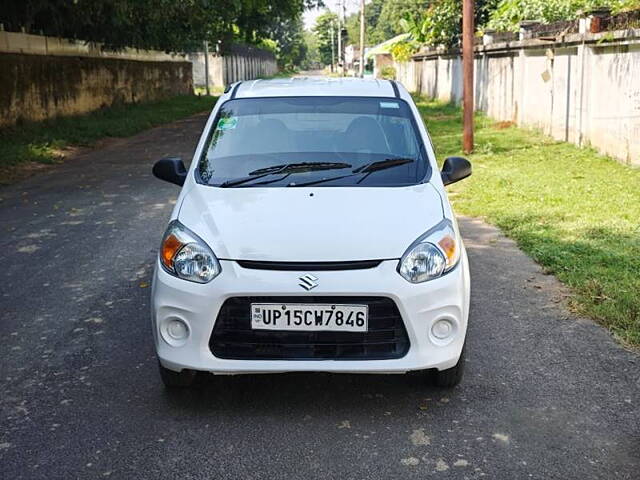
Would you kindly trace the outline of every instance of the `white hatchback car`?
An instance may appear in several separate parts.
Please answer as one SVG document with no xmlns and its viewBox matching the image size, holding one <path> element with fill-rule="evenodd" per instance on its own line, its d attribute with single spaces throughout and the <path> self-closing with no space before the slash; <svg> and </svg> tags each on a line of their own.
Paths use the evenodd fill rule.
<svg viewBox="0 0 640 480">
<path fill-rule="evenodd" d="M 161 159 L 153 167 L 154 176 L 183 186 L 162 241 L 154 275 L 152 293 L 152 323 L 162 379 L 168 387 L 189 386 L 198 371 L 226 374 L 303 371 L 366 373 L 397 373 L 422 370 L 439 386 L 453 386 L 461 381 L 470 292 L 469 267 L 464 247 L 444 186 L 471 175 L 470 162 L 460 157 L 447 158 L 439 173 L 431 140 L 411 96 L 401 85 L 385 80 L 298 78 L 237 82 L 220 97 L 207 122 L 188 171 L 179 158 Z"/>
</svg>

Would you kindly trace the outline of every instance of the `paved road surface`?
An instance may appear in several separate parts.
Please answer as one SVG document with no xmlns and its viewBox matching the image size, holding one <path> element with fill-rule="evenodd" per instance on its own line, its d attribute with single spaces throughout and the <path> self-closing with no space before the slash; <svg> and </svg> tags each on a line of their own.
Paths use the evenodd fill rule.
<svg viewBox="0 0 640 480">
<path fill-rule="evenodd" d="M 394 478 L 607 479 L 640 479 L 639 357 L 618 347 L 606 332 L 589 321 L 570 317 L 560 304 L 563 290 L 494 229 L 473 220 L 461 221 L 472 267 L 473 289 L 467 375 L 461 387 L 448 392 L 422 386 L 414 377 L 307 374 L 210 378 L 191 391 L 170 395 L 164 390 L 157 375 L 149 324 L 149 282 L 154 255 L 178 189 L 151 178 L 152 161 L 166 154 L 190 155 L 205 118 L 197 116 L 85 154 L 55 169 L 0 191 L 0 479 L 114 478 L 263 479 L 297 478 L 386 479 Z"/>
</svg>

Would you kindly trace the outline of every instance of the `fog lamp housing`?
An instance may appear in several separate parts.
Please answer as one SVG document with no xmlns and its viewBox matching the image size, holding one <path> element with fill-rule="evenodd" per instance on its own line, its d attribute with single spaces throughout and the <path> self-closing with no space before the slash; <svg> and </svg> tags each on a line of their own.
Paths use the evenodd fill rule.
<svg viewBox="0 0 640 480">
<path fill-rule="evenodd" d="M 442 345 L 447 344 L 454 339 L 457 329 L 457 323 L 451 319 L 446 317 L 444 318 L 439 318 L 431 325 L 430 332 L 431 339 L 436 343 Z"/>
<path fill-rule="evenodd" d="M 160 330 L 163 340 L 171 346 L 177 347 L 185 344 L 190 334 L 190 330 L 188 324 L 182 319 L 173 317 L 167 319 L 163 322 Z"/>
</svg>

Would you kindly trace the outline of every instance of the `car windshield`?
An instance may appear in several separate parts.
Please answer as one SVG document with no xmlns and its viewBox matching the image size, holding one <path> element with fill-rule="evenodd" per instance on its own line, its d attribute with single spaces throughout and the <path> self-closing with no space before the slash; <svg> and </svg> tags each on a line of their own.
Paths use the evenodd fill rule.
<svg viewBox="0 0 640 480">
<path fill-rule="evenodd" d="M 224 187 L 287 187 L 311 185 L 323 186 L 400 186 L 417 184 L 428 178 L 429 164 L 410 108 L 404 100 L 390 98 L 316 97 L 277 97 L 267 98 L 235 99 L 223 103 L 215 119 L 198 165 L 198 181 L 203 184 Z"/>
</svg>

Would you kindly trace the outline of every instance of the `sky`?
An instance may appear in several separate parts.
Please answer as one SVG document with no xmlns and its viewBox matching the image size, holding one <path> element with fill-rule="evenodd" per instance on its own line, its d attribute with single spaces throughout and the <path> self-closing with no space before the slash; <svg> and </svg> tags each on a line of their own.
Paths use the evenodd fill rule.
<svg viewBox="0 0 640 480">
<path fill-rule="evenodd" d="M 341 5 L 342 1 L 346 2 L 346 14 L 347 16 L 359 9 L 359 0 L 324 0 L 325 6 L 335 13 L 339 13 L 339 5 Z M 310 29 L 314 26 L 316 18 L 325 10 L 323 9 L 307 10 L 303 15 L 304 23 L 306 29 Z"/>
</svg>

